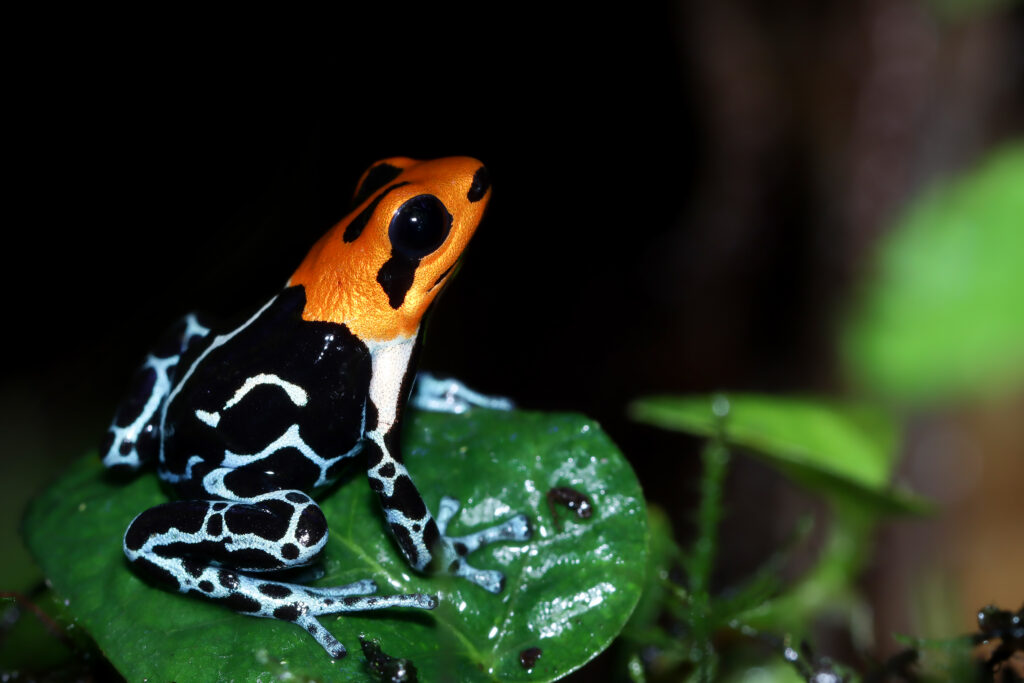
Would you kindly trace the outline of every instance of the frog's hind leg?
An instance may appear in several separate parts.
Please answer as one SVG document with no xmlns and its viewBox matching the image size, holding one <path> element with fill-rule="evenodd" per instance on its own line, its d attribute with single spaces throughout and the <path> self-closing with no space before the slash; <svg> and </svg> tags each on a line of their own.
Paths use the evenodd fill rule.
<svg viewBox="0 0 1024 683">
<path fill-rule="evenodd" d="M 129 391 L 120 403 L 101 447 L 103 463 L 106 467 L 135 470 L 154 460 L 157 454 L 159 438 L 157 421 L 160 409 L 170 391 L 179 359 L 191 344 L 207 336 L 210 330 L 198 320 L 197 314 L 189 314 L 177 322 L 161 339 L 135 374 Z"/>
<path fill-rule="evenodd" d="M 436 597 L 423 594 L 374 596 L 377 586 L 371 579 L 335 587 L 313 587 L 258 577 L 260 573 L 305 566 L 314 560 L 327 542 L 327 524 L 322 512 L 311 498 L 300 491 L 278 491 L 235 502 L 196 500 L 175 501 L 147 509 L 132 522 L 124 537 L 124 553 L 135 567 L 165 587 L 226 606 L 242 614 L 289 621 L 306 629 L 333 658 L 345 655 L 344 646 L 315 618 L 320 615 L 398 607 L 435 608 Z"/>
</svg>

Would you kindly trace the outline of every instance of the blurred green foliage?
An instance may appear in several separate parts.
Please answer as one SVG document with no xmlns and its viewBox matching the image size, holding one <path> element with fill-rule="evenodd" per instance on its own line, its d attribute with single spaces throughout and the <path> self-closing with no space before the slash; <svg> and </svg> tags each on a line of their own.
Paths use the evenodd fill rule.
<svg viewBox="0 0 1024 683">
<path fill-rule="evenodd" d="M 630 405 L 633 418 L 657 426 L 708 437 L 720 428 L 726 443 L 750 449 L 751 454 L 762 459 L 812 490 L 836 498 L 851 498 L 881 512 L 922 512 L 928 508 L 924 501 L 892 486 L 891 477 L 898 453 L 900 434 L 898 423 L 885 411 L 871 404 L 801 397 L 775 397 L 751 394 L 728 394 L 729 417 L 719 422 L 713 411 L 714 396 L 666 396 L 645 398 Z"/>
<path fill-rule="evenodd" d="M 871 394 L 888 401 L 918 407 L 995 395 L 1018 386 L 1024 378 L 1024 143 L 1018 142 L 996 151 L 976 169 L 953 182 L 935 187 L 913 202 L 894 230 L 881 241 L 874 269 L 847 321 L 842 345 L 851 380 Z"/>
<path fill-rule="evenodd" d="M 707 438 L 696 537 L 687 549 L 675 548 L 667 521 L 651 509 L 652 554 L 645 597 L 623 635 L 629 651 L 628 668 L 633 680 L 781 680 L 826 671 L 845 681 L 859 680 L 855 672 L 796 647 L 810 633 L 814 620 L 827 612 L 843 617 L 855 640 L 867 645 L 868 611 L 854 583 L 869 557 L 876 523 L 885 515 L 927 512 L 931 505 L 892 483 L 900 451 L 900 416 L 939 405 L 992 397 L 1020 387 L 1024 378 L 1024 143 L 1000 148 L 974 170 L 915 199 L 893 231 L 879 245 L 873 272 L 858 296 L 839 340 L 852 384 L 866 397 L 856 402 L 831 398 L 781 397 L 748 394 L 649 397 L 634 402 L 630 409 L 635 420 Z M 827 537 L 813 566 L 793 582 L 783 584 L 776 557 L 739 586 L 712 595 L 708 583 L 716 546 L 728 447 L 744 449 L 827 501 L 832 513 Z M 973 680 L 986 674 L 986 664 L 971 658 L 968 638 L 954 637 L 944 640 L 903 639 L 910 648 L 880 667 L 880 676 L 897 675 L 897 680 Z M 793 667 L 785 674 L 778 661 L 781 653 Z"/>
<path fill-rule="evenodd" d="M 738 394 L 713 396 L 661 397 L 636 401 L 630 409 L 636 419 L 679 431 L 710 437 L 703 455 L 704 466 L 696 537 L 688 549 L 665 550 L 671 542 L 657 538 L 672 535 L 666 521 L 652 515 L 652 563 L 663 563 L 648 570 L 648 593 L 665 595 L 665 613 L 656 613 L 645 598 L 624 633 L 638 662 L 644 652 L 641 671 L 653 673 L 654 678 L 684 673 L 697 681 L 713 681 L 748 666 L 749 651 L 760 652 L 753 660 L 756 668 L 795 649 L 786 644 L 808 638 L 814 619 L 826 612 L 838 614 L 851 623 L 862 618 L 866 608 L 854 588 L 855 578 L 864 565 L 875 521 L 884 514 L 919 510 L 921 503 L 905 494 L 892 495 L 889 478 L 898 446 L 897 428 L 885 414 L 865 406 L 848 406 L 831 402 Z M 740 584 L 714 595 L 710 588 L 726 468 L 729 462 L 728 447 L 742 447 L 827 498 L 833 513 L 826 540 L 813 566 L 794 582 L 783 586 L 780 569 L 788 554 L 782 551 Z M 729 658 L 723 663 L 720 641 L 728 642 Z M 668 578 L 674 563 L 682 577 L 673 582 Z M 660 626 L 666 615 L 677 624 L 668 630 Z"/>
</svg>

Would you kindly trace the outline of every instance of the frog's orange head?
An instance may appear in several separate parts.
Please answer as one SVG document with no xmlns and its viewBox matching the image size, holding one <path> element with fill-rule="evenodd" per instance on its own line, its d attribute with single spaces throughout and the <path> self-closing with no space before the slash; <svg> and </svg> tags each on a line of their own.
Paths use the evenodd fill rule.
<svg viewBox="0 0 1024 683">
<path fill-rule="evenodd" d="M 355 210 L 326 233 L 315 245 L 292 276 L 288 285 L 304 285 L 307 299 L 302 318 L 343 323 L 363 341 L 382 341 L 414 334 L 429 305 L 446 282 L 481 219 L 491 193 L 487 172 L 479 161 L 465 156 L 426 161 L 398 158 L 383 159 L 363 174 L 355 193 Z"/>
</svg>

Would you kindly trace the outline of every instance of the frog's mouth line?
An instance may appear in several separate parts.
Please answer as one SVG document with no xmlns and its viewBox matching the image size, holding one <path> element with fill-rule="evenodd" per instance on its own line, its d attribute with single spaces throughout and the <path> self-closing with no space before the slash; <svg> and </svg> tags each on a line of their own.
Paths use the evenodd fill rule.
<svg viewBox="0 0 1024 683">
<path fill-rule="evenodd" d="M 460 258 L 441 274 L 434 283 L 427 291 L 427 293 L 432 291 L 445 281 L 449 274 L 453 273 L 461 263 L 462 259 Z"/>
</svg>

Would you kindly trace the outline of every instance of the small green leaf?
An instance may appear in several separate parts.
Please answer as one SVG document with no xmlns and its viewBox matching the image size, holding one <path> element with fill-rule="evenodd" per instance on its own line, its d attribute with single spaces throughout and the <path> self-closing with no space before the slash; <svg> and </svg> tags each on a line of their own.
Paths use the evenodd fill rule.
<svg viewBox="0 0 1024 683">
<path fill-rule="evenodd" d="M 406 463 L 433 510 L 443 494 L 459 498 L 463 505 L 450 527 L 453 534 L 465 533 L 520 511 L 530 516 L 535 536 L 529 543 L 498 543 L 475 553 L 471 559 L 477 567 L 502 569 L 508 579 L 503 593 L 494 596 L 464 581 L 418 575 L 409 569 L 386 531 L 376 499 L 359 473 L 320 502 L 332 529 L 323 564 L 327 574 L 316 585 L 339 585 L 366 578 L 375 578 L 383 593 L 427 592 L 441 595 L 441 605 L 435 611 L 395 610 L 321 618 L 323 623 L 350 649 L 348 657 L 332 661 L 307 633 L 290 623 L 241 616 L 216 606 L 151 587 L 130 571 L 120 548 L 124 530 L 137 513 L 166 500 L 153 475 L 139 477 L 123 487 L 105 477 L 96 457 L 81 460 L 32 504 L 23 527 L 30 549 L 82 628 L 87 629 L 110 660 L 129 680 L 267 680 L 284 675 L 322 680 L 360 680 L 369 676 L 357 641 L 360 634 L 376 639 L 390 655 L 411 660 L 423 680 L 549 681 L 573 671 L 605 648 L 622 628 L 638 600 L 644 576 L 648 540 L 645 507 L 639 485 L 628 463 L 596 424 L 580 416 L 475 410 L 465 415 L 417 414 L 407 429 Z M 570 486 L 588 495 L 594 503 L 594 516 L 582 520 L 562 510 L 560 531 L 555 530 L 544 494 L 555 486 Z M 520 664 L 519 653 L 535 646 L 543 651 L 530 673 Z"/>
<path fill-rule="evenodd" d="M 927 506 L 910 494 L 890 489 L 890 480 L 899 440 L 897 426 L 886 414 L 866 404 L 853 404 L 822 400 L 776 397 L 751 394 L 728 394 L 728 414 L 720 425 L 713 409 L 721 396 L 680 396 L 650 397 L 633 402 L 630 412 L 635 419 L 665 428 L 710 437 L 720 428 L 727 443 L 748 448 L 788 475 L 815 490 L 845 497 L 855 496 L 869 503 L 873 509 L 920 512 Z"/>
<path fill-rule="evenodd" d="M 1021 386 L 1024 373 L 1024 143 L 1004 147 L 974 171 L 955 182 L 930 190 L 913 203 L 897 228 L 880 243 L 874 278 L 867 286 L 845 327 L 842 347 L 853 380 L 880 395 L 907 404 L 926 405 L 942 401 L 990 395 Z"/>
</svg>

